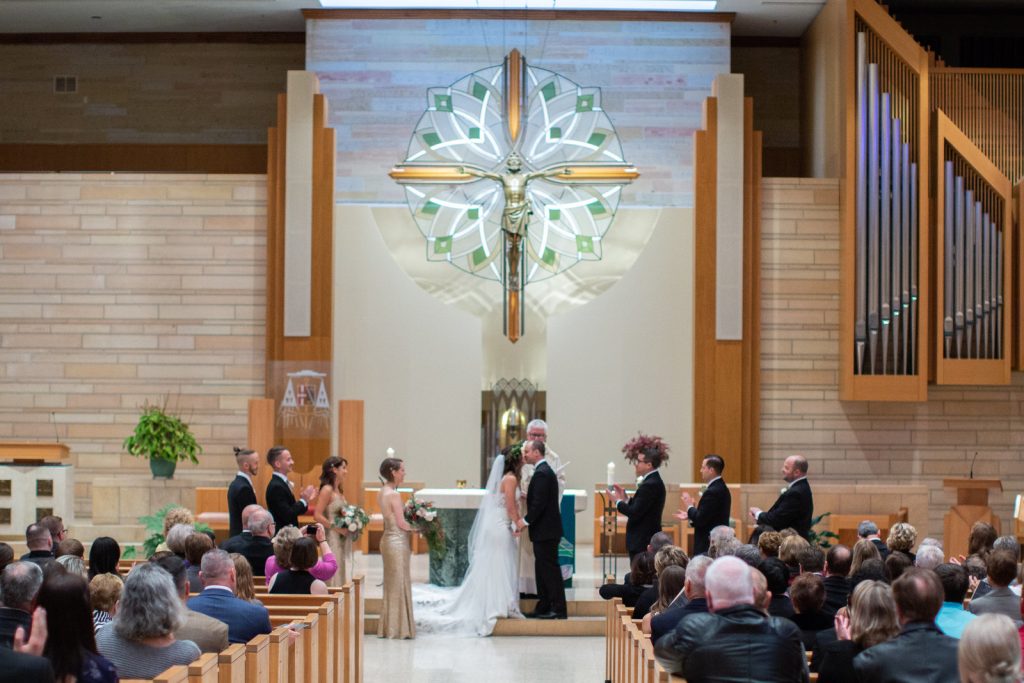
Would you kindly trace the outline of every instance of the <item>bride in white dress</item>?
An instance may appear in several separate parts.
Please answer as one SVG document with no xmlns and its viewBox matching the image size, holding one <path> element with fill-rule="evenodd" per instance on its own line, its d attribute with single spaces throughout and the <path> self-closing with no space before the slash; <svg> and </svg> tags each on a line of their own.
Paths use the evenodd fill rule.
<svg viewBox="0 0 1024 683">
<path fill-rule="evenodd" d="M 491 634 L 498 618 L 524 618 L 519 608 L 518 569 L 518 539 L 513 532 L 520 517 L 517 504 L 519 470 L 522 462 L 519 452 L 498 456 L 493 464 L 483 499 L 470 532 L 468 543 L 469 565 L 462 584 L 453 588 L 417 584 L 413 586 L 414 617 L 418 635 L 431 633 L 468 636 L 487 636 Z"/>
</svg>

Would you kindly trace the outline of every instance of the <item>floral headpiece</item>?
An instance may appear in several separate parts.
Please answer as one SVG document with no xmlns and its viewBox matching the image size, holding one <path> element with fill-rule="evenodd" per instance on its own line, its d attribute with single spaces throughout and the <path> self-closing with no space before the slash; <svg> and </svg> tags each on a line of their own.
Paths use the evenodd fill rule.
<svg viewBox="0 0 1024 683">
<path fill-rule="evenodd" d="M 638 432 L 638 436 L 633 438 L 624 445 L 621 450 L 625 455 L 625 459 L 632 464 L 636 462 L 640 454 L 646 455 L 648 459 L 656 458 L 665 463 L 668 459 L 670 449 L 667 443 L 658 436 L 649 436 Z"/>
</svg>

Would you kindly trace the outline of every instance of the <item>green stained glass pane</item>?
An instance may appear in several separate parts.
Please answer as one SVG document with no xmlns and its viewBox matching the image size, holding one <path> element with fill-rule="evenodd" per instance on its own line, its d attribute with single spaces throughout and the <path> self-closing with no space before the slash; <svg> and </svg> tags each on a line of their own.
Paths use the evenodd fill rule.
<svg viewBox="0 0 1024 683">
<path fill-rule="evenodd" d="M 479 208 L 474 207 L 469 209 L 467 213 L 468 218 L 472 220 L 477 220 L 479 217 Z"/>
<path fill-rule="evenodd" d="M 427 132 L 423 134 L 423 141 L 428 147 L 432 147 L 438 144 L 442 141 L 440 136 L 435 132 Z"/>
<path fill-rule="evenodd" d="M 476 127 L 471 127 L 468 131 L 468 135 L 469 139 L 477 140 L 481 138 L 481 133 L 480 128 Z"/>
<path fill-rule="evenodd" d="M 595 146 L 600 146 L 605 140 L 607 136 L 603 133 L 593 133 L 588 139 L 588 144 Z"/>
<path fill-rule="evenodd" d="M 557 92 L 555 84 L 553 82 L 549 82 L 541 88 L 542 95 L 547 102 L 552 99 L 556 96 Z"/>
<path fill-rule="evenodd" d="M 439 210 L 440 206 L 432 201 L 428 201 L 422 208 L 422 212 L 425 214 L 432 215 L 436 214 Z"/>
<path fill-rule="evenodd" d="M 562 129 L 559 127 L 551 127 L 549 130 L 549 137 L 552 139 L 560 139 L 562 136 Z"/>
<path fill-rule="evenodd" d="M 558 221 L 560 218 L 560 209 L 556 208 L 548 208 L 548 216 L 549 220 L 554 221 Z"/>
<path fill-rule="evenodd" d="M 472 252 L 472 261 L 474 266 L 478 266 L 487 260 L 487 255 L 483 247 L 479 247 Z"/>
<path fill-rule="evenodd" d="M 438 237 L 434 240 L 434 254 L 446 254 L 451 252 L 452 248 L 452 237 L 448 236 Z"/>
<path fill-rule="evenodd" d="M 479 82 L 473 83 L 472 91 L 472 95 L 476 98 L 482 101 L 487 95 L 489 91 L 485 85 Z"/>
<path fill-rule="evenodd" d="M 554 264 L 557 258 L 556 254 L 553 250 L 549 248 L 545 248 L 542 257 L 542 261 L 546 264 L 550 266 Z"/>
<path fill-rule="evenodd" d="M 582 253 L 593 253 L 594 250 L 593 245 L 593 238 L 589 236 L 579 235 L 576 238 L 576 242 L 577 250 Z"/>
<path fill-rule="evenodd" d="M 603 204 L 599 200 L 595 200 L 587 205 L 588 210 L 590 211 L 592 215 L 597 215 L 602 214 L 607 212 Z"/>
<path fill-rule="evenodd" d="M 576 110 L 578 112 L 588 112 L 593 111 L 594 105 L 594 94 L 589 94 L 587 95 L 580 95 L 577 97 Z"/>
<path fill-rule="evenodd" d="M 452 112 L 452 100 L 450 95 L 444 94 L 438 94 L 434 96 L 434 105 L 436 110 L 440 112 Z"/>
</svg>

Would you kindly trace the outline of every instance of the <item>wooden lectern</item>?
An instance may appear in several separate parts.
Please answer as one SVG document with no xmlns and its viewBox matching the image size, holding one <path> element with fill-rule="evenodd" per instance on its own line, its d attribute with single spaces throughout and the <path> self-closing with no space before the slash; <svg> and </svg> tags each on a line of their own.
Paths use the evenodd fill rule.
<svg viewBox="0 0 1024 683">
<path fill-rule="evenodd" d="M 1001 481 L 992 479 L 951 478 L 943 481 L 944 487 L 956 490 L 957 498 L 956 502 L 944 516 L 944 549 L 947 556 L 966 555 L 971 528 L 977 522 L 985 522 L 992 525 L 998 534 L 1000 530 L 1000 521 L 988 505 L 989 489 L 1002 490 Z"/>
</svg>

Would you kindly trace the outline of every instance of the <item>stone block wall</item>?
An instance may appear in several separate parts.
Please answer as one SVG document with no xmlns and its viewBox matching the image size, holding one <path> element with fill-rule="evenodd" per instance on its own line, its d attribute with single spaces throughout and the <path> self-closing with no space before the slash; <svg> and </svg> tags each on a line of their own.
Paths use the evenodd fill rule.
<svg viewBox="0 0 1024 683">
<path fill-rule="evenodd" d="M 199 466 L 179 465 L 179 470 L 204 485 L 221 483 L 235 468 L 231 447 L 246 442 L 247 400 L 264 394 L 265 250 L 265 176 L 58 174 L 0 175 L 0 416 L 0 440 L 60 440 L 70 445 L 76 470 L 76 515 L 92 514 L 92 484 L 116 474 L 148 472 L 148 462 L 125 455 L 120 445 L 134 426 L 140 404 L 165 401 L 189 422 L 205 450 Z"/>
<path fill-rule="evenodd" d="M 1003 532 L 1012 532 L 1012 507 L 1015 495 L 1024 491 L 1024 460 L 1020 455 L 1024 432 L 1020 419 L 1024 388 L 1024 375 L 1014 372 L 1011 387 L 929 387 L 927 403 L 843 402 L 838 399 L 839 327 L 839 182 L 834 179 L 766 178 L 763 185 L 762 224 L 762 369 L 761 482 L 779 481 L 782 461 L 786 455 L 799 452 L 811 459 L 811 476 L 834 482 L 924 484 L 930 491 L 928 525 L 918 533 L 939 536 L 942 532 L 944 514 L 954 501 L 954 493 L 941 488 L 944 477 L 967 477 L 976 454 L 975 477 L 1001 479 L 1004 491 L 991 496 L 993 510 L 1002 518 Z"/>
</svg>

